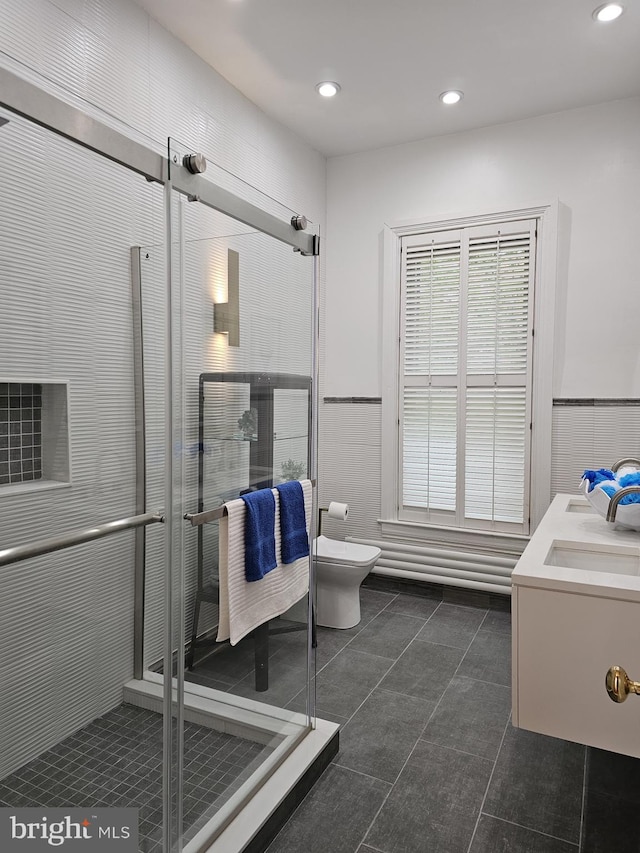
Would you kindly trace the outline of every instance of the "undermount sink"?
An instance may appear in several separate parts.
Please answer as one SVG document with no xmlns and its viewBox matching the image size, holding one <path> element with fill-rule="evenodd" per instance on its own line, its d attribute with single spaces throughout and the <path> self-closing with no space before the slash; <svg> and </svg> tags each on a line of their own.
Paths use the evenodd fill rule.
<svg viewBox="0 0 640 853">
<path fill-rule="evenodd" d="M 512 584 L 519 587 L 527 586 L 634 601 L 640 605 L 640 527 L 635 531 L 623 527 L 619 529 L 603 520 L 583 495 L 558 494 L 554 499 L 546 514 L 533 533 L 512 574 Z M 640 503 L 628 507 L 640 513 Z"/>
<path fill-rule="evenodd" d="M 544 565 L 581 570 L 635 576 L 640 576 L 640 549 L 631 547 L 619 546 L 614 545 L 600 549 L 590 544 L 557 540 L 554 540 L 545 560 Z"/>
<path fill-rule="evenodd" d="M 595 514 L 595 512 L 591 506 L 586 500 L 580 499 L 570 499 L 566 508 L 566 512 L 573 513 Z"/>
</svg>

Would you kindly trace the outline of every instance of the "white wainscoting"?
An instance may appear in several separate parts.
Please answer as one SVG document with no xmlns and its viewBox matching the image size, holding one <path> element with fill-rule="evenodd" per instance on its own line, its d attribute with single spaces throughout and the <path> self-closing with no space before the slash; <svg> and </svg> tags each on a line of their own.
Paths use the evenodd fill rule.
<svg viewBox="0 0 640 853">
<path fill-rule="evenodd" d="M 377 403 L 320 403 L 319 455 L 319 506 L 327 506 L 329 501 L 333 500 L 350 504 L 349 514 L 346 523 L 323 517 L 323 533 L 333 538 L 343 539 L 347 535 L 365 538 L 379 538 L 379 526 L 381 486 L 381 405 Z"/>
<path fill-rule="evenodd" d="M 559 493 L 576 493 L 584 470 L 608 467 L 623 457 L 640 457 L 640 406 L 637 401 L 616 405 L 609 401 L 585 401 L 578 404 L 567 401 L 566 405 L 554 405 L 553 415 L 552 462 L 552 497 Z"/>
</svg>

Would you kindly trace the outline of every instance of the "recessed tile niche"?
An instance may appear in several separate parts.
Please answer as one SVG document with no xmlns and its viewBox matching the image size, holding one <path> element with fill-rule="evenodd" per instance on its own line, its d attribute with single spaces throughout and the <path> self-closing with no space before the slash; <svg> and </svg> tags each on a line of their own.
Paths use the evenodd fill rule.
<svg viewBox="0 0 640 853">
<path fill-rule="evenodd" d="M 68 387 L 66 383 L 4 380 L 0 379 L 0 496 L 5 492 L 65 484 L 70 481 L 68 414 L 67 397 Z"/>
</svg>

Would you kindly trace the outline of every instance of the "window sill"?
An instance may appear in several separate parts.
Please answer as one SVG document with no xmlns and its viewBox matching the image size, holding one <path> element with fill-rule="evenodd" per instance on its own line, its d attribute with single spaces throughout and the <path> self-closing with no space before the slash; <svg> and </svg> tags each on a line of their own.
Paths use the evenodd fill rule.
<svg viewBox="0 0 640 853">
<path fill-rule="evenodd" d="M 391 541 L 413 542 L 417 544 L 454 545 L 458 548 L 496 553 L 521 554 L 529 541 L 529 536 L 521 534 L 513 534 L 482 530 L 475 530 L 449 527 L 440 525 L 403 521 L 392 519 L 378 519 L 381 529 L 382 538 Z"/>
</svg>

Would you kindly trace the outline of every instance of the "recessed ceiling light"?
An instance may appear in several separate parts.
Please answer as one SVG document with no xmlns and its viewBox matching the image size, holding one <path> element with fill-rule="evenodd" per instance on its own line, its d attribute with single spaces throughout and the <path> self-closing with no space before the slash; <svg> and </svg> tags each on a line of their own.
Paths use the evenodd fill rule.
<svg viewBox="0 0 640 853">
<path fill-rule="evenodd" d="M 449 90 L 441 93 L 439 97 L 442 102 L 448 105 L 457 104 L 463 97 L 463 92 L 456 90 Z"/>
<path fill-rule="evenodd" d="M 593 16 L 597 21 L 604 22 L 612 21 L 618 18 L 624 11 L 624 7 L 618 3 L 609 3 L 599 7 L 593 12 Z"/>
<path fill-rule="evenodd" d="M 339 92 L 341 88 L 338 83 L 329 81 L 325 81 L 320 83 L 316 85 L 316 89 L 321 96 L 329 98 L 335 96 Z"/>
</svg>

